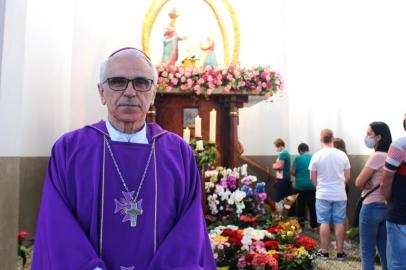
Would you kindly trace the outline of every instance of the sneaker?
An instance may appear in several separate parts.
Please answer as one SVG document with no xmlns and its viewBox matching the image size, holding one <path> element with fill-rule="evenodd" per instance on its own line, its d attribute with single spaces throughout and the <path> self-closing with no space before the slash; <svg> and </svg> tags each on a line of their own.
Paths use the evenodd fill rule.
<svg viewBox="0 0 406 270">
<path fill-rule="evenodd" d="M 344 240 L 343 249 L 348 250 L 350 250 L 352 248 L 352 244 L 351 241 L 345 241 Z M 336 241 L 332 241 L 331 244 L 333 247 L 333 249 L 336 249 Z"/>
<path fill-rule="evenodd" d="M 329 253 L 327 252 L 328 253 L 323 253 L 320 249 L 316 254 L 319 259 L 324 260 L 328 260 L 329 258 Z"/>
<path fill-rule="evenodd" d="M 337 253 L 337 258 L 335 258 L 339 261 L 343 261 L 347 259 L 347 257 L 346 253 L 342 252 L 344 253 Z"/>
<path fill-rule="evenodd" d="M 352 248 L 352 244 L 351 241 L 344 241 L 343 249 L 344 248 L 346 250 L 350 250 Z"/>
</svg>

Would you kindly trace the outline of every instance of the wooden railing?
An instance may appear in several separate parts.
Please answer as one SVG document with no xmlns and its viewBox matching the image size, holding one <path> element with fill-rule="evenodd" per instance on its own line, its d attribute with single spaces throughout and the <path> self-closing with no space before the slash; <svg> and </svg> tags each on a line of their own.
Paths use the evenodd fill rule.
<svg viewBox="0 0 406 270">
<path fill-rule="evenodd" d="M 271 168 L 266 167 L 266 168 L 263 167 L 259 164 L 253 160 L 246 156 L 242 156 L 241 154 L 240 159 L 241 161 L 248 164 L 250 167 L 262 173 L 269 179 L 275 179 L 275 177 L 272 173 L 270 169 Z"/>
</svg>

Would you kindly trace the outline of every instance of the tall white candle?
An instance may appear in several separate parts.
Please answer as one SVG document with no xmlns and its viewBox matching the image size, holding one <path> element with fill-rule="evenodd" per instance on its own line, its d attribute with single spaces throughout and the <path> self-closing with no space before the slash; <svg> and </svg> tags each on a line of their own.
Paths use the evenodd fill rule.
<svg viewBox="0 0 406 270">
<path fill-rule="evenodd" d="M 211 143 L 215 143 L 216 141 L 216 110 L 212 109 L 210 112 L 210 123 L 209 138 L 209 142 Z"/>
<path fill-rule="evenodd" d="M 183 132 L 183 139 L 188 143 L 190 143 L 190 130 L 188 127 L 184 129 Z"/>
<path fill-rule="evenodd" d="M 201 118 L 198 116 L 196 116 L 195 121 L 195 137 L 199 137 L 200 138 L 202 137 L 201 132 Z"/>
</svg>

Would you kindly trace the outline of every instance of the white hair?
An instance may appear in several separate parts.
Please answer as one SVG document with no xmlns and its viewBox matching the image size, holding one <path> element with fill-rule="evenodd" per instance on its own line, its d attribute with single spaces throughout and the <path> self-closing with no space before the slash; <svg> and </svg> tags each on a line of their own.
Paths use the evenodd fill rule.
<svg viewBox="0 0 406 270">
<path fill-rule="evenodd" d="M 150 58 L 149 58 L 142 52 L 136 49 L 126 49 L 115 53 L 106 60 L 101 63 L 100 68 L 100 75 L 99 82 L 102 83 L 104 82 L 106 78 L 105 78 L 107 66 L 112 58 L 118 55 L 133 55 L 137 57 L 138 58 L 144 59 L 151 69 L 151 70 L 153 74 L 153 80 L 154 84 L 156 84 L 158 80 L 158 74 L 155 66 L 152 62 Z"/>
</svg>

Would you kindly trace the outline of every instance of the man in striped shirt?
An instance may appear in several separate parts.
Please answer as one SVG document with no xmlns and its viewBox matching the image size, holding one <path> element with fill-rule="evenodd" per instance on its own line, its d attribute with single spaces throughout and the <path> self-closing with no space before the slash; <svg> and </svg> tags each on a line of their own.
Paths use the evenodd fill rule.
<svg viewBox="0 0 406 270">
<path fill-rule="evenodd" d="M 406 260 L 403 258 L 406 253 L 406 135 L 391 143 L 385 165 L 385 170 L 381 182 L 381 190 L 385 197 L 388 203 L 387 224 L 387 256 L 388 266 L 390 270 L 401 269 L 406 269 Z M 406 113 L 403 123 L 406 132 Z"/>
</svg>

